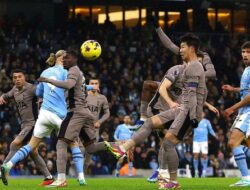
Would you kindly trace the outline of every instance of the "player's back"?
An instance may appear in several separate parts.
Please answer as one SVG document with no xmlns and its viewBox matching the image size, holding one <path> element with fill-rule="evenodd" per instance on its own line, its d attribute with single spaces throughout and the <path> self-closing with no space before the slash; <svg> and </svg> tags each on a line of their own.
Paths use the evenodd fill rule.
<svg viewBox="0 0 250 190">
<path fill-rule="evenodd" d="M 208 129 L 209 121 L 207 119 L 203 118 L 199 123 L 197 128 L 194 129 L 193 141 L 198 142 L 203 142 L 208 140 Z"/>
<path fill-rule="evenodd" d="M 247 96 L 249 92 L 250 84 L 250 66 L 246 67 L 241 77 L 240 86 L 240 94 L 241 100 Z M 241 108 L 240 107 L 239 114 L 243 114 L 249 112 L 250 112 L 250 105 L 247 105 L 245 106 Z"/>
<path fill-rule="evenodd" d="M 56 113 L 60 118 L 64 118 L 66 114 L 67 110 L 66 111 L 65 91 L 63 88 L 60 88 L 48 83 L 43 83 L 38 84 L 37 92 L 38 96 L 42 91 L 43 95 L 43 102 L 41 108 Z M 67 70 L 66 70 L 60 65 L 56 65 L 54 66 L 49 68 L 44 71 L 40 76 L 56 80 L 62 80 L 60 81 L 66 80 L 67 76 Z"/>
</svg>

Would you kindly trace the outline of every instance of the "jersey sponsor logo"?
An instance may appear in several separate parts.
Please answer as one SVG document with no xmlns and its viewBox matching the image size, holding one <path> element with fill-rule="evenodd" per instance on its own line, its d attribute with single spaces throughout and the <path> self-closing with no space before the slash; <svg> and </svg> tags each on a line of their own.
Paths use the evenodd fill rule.
<svg viewBox="0 0 250 190">
<path fill-rule="evenodd" d="M 28 107 L 27 106 L 24 102 L 25 101 L 20 101 L 15 103 L 17 103 L 18 110 L 22 110 Z"/>
<path fill-rule="evenodd" d="M 99 109 L 98 110 L 98 106 L 90 105 L 88 105 L 88 109 L 92 112 L 94 113 L 94 112 L 98 113 Z"/>
</svg>

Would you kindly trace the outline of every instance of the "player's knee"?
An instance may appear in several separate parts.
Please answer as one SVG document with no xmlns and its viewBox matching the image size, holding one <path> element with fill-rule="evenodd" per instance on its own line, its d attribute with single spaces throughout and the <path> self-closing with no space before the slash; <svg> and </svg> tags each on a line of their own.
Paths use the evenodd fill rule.
<svg viewBox="0 0 250 190">
<path fill-rule="evenodd" d="M 12 143 L 11 141 L 10 148 L 10 149 L 14 150 L 12 149 L 16 149 L 20 148 L 21 144 L 21 143 L 17 141 L 13 141 Z"/>
<path fill-rule="evenodd" d="M 153 118 L 147 119 L 148 120 L 146 121 L 151 120 L 151 122 L 154 128 L 155 127 L 156 128 L 162 125 L 162 122 L 159 116 L 156 115 L 156 116 L 151 117 Z"/>
<path fill-rule="evenodd" d="M 194 159 L 197 160 L 198 160 L 198 154 L 196 152 L 194 155 Z"/>
<path fill-rule="evenodd" d="M 175 149 L 175 144 L 169 140 L 165 138 L 162 145 L 165 151 L 167 152 L 172 149 Z"/>
</svg>

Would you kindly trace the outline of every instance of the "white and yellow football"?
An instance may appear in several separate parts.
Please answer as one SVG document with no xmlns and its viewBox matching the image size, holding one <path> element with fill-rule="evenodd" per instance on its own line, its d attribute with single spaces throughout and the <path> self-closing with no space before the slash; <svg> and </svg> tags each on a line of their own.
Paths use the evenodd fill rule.
<svg viewBox="0 0 250 190">
<path fill-rule="evenodd" d="M 87 60 L 88 60 L 92 61 L 96 59 L 100 56 L 102 51 L 101 46 L 97 41 L 93 40 L 88 40 L 84 42 L 81 46 L 81 48 L 80 46 L 82 56 Z"/>
</svg>

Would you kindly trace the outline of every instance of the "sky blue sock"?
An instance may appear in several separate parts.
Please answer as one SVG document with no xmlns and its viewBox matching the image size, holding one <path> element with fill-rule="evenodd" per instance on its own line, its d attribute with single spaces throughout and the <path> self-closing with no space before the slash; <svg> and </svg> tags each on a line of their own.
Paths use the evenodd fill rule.
<svg viewBox="0 0 250 190">
<path fill-rule="evenodd" d="M 249 158 L 250 160 L 250 149 L 248 147 L 241 145 L 242 148 L 248 160 Z"/>
<path fill-rule="evenodd" d="M 83 164 L 84 160 L 83 155 L 79 147 L 73 147 L 72 149 L 71 147 L 72 157 L 72 158 L 74 162 L 76 169 L 77 173 L 83 173 L 84 169 L 83 166 L 84 168 Z"/>
<path fill-rule="evenodd" d="M 232 151 L 236 162 L 239 169 L 242 175 L 243 176 L 247 176 L 249 175 L 248 170 L 247 164 L 246 161 L 246 157 L 242 147 L 240 146 L 239 146 L 235 148 L 234 147 Z"/>
<path fill-rule="evenodd" d="M 132 175 L 133 166 L 133 162 L 129 162 L 128 165 L 129 163 L 129 175 Z"/>
<path fill-rule="evenodd" d="M 198 164 L 199 160 L 197 159 L 198 160 L 194 159 L 193 158 L 193 163 L 195 171 L 198 171 Z"/>
<path fill-rule="evenodd" d="M 23 160 L 23 159 L 27 157 L 27 156 L 32 150 L 31 146 L 28 144 L 20 148 L 10 160 L 13 164 L 14 165 L 18 162 Z"/>
<path fill-rule="evenodd" d="M 202 170 L 205 170 L 206 171 L 208 163 L 208 158 L 204 159 L 202 159 Z"/>
<path fill-rule="evenodd" d="M 121 165 L 119 161 L 118 161 L 116 165 L 116 171 L 119 171 L 121 169 Z"/>
</svg>

